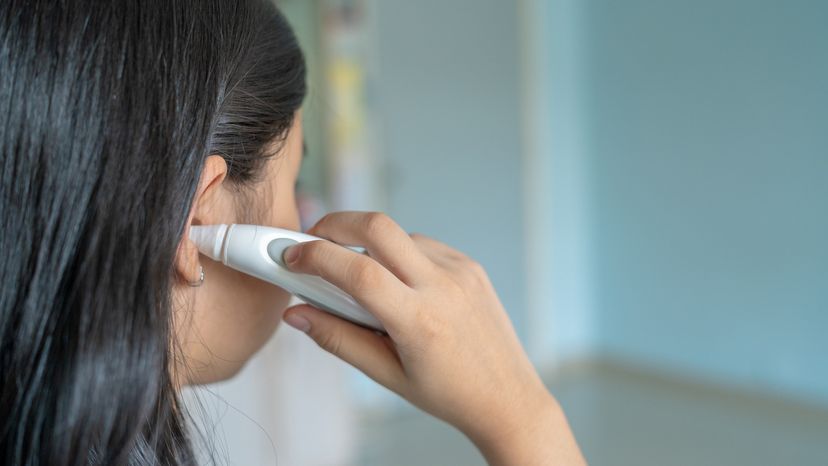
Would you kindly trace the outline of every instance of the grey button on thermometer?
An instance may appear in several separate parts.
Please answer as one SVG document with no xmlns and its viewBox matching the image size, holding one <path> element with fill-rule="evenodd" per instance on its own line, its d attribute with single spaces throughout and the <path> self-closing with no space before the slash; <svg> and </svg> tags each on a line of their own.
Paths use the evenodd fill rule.
<svg viewBox="0 0 828 466">
<path fill-rule="evenodd" d="M 229 267 L 278 286 L 322 310 L 380 332 L 384 331 L 381 322 L 345 291 L 318 276 L 294 272 L 286 267 L 283 256 L 286 249 L 299 243 L 321 240 L 321 238 L 295 231 L 259 225 L 246 225 L 242 224 L 224 225 L 213 225 L 191 226 L 190 235 L 201 253 Z M 365 253 L 364 248 L 344 246 L 358 253 Z"/>
<path fill-rule="evenodd" d="M 276 262 L 281 266 L 286 267 L 283 257 L 284 250 L 293 245 L 299 243 L 296 241 L 291 239 L 285 238 L 281 238 L 273 240 L 269 243 L 267 247 L 268 255 Z"/>
</svg>

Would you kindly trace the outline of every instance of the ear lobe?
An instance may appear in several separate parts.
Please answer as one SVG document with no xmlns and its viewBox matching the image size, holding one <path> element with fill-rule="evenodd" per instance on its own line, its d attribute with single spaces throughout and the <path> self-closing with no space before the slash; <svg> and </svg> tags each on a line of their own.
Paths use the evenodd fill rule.
<svg viewBox="0 0 828 466">
<path fill-rule="evenodd" d="M 184 236 L 180 242 L 176 253 L 174 266 L 177 275 L 181 278 L 182 282 L 188 283 L 197 283 L 200 279 L 201 266 L 200 261 L 199 252 L 194 242 L 189 239 L 190 224 L 188 222 L 184 232 Z"/>
<path fill-rule="evenodd" d="M 189 238 L 190 228 L 193 225 L 220 223 L 220 218 L 225 219 L 233 213 L 221 211 L 220 188 L 227 174 L 227 165 L 223 157 L 216 155 L 207 156 L 187 220 L 182 238 L 180 239 L 175 259 L 175 269 L 178 276 L 187 283 L 195 283 L 200 280 L 201 268 L 199 253 L 195 243 Z"/>
</svg>

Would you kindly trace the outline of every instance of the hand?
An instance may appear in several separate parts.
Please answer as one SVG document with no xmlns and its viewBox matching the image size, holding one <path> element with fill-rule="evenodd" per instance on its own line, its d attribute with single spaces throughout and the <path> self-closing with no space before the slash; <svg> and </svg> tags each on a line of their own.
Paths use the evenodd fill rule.
<svg viewBox="0 0 828 466">
<path fill-rule="evenodd" d="M 306 305 L 295 306 L 285 311 L 285 321 L 306 332 L 323 348 L 354 366 L 373 379 L 427 412 L 457 427 L 473 441 L 491 461 L 513 464 L 540 464 L 544 449 L 538 443 L 551 445 L 572 455 L 559 458 L 581 458 L 560 409 L 543 384 L 522 348 L 510 321 L 483 268 L 465 255 L 433 239 L 420 235 L 409 235 L 387 216 L 378 213 L 343 212 L 326 215 L 307 233 L 331 240 L 301 243 L 288 249 L 284 257 L 290 270 L 319 276 L 344 290 L 381 321 L 389 335 L 382 335 Z M 369 255 L 362 255 L 333 243 L 364 246 Z M 519 453 L 520 443 L 535 439 Z"/>
</svg>

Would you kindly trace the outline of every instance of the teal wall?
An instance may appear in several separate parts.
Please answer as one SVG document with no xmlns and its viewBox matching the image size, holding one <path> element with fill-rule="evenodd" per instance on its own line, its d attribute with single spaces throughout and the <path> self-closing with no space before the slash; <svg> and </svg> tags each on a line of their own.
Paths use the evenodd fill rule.
<svg viewBox="0 0 828 466">
<path fill-rule="evenodd" d="M 586 128 L 585 14 L 583 0 L 528 0 L 523 3 L 523 41 L 527 49 L 524 70 L 524 128 L 527 144 L 525 178 L 528 189 L 526 217 L 529 243 L 527 256 L 529 275 L 530 354 L 537 365 L 548 367 L 560 362 L 583 357 L 593 351 L 597 324 L 595 312 L 591 265 L 592 241 L 590 200 L 592 176 L 588 162 L 589 140 Z"/>
<path fill-rule="evenodd" d="M 613 357 L 755 390 L 770 391 L 828 404 L 828 110 L 828 1 L 714 0 L 653 0 L 585 1 L 583 28 L 585 136 L 588 142 L 592 288 L 596 323 L 595 349 Z"/>
</svg>

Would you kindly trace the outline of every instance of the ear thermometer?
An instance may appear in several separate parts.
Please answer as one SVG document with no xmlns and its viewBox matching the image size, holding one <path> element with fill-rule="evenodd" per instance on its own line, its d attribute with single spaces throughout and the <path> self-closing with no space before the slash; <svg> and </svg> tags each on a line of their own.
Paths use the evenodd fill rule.
<svg viewBox="0 0 828 466">
<path fill-rule="evenodd" d="M 231 224 L 191 226 L 189 236 L 201 253 L 234 269 L 281 287 L 311 305 L 360 325 L 384 332 L 382 324 L 349 295 L 334 285 L 317 276 L 293 272 L 287 269 L 282 257 L 285 249 L 295 244 L 323 239 L 314 236 L 289 230 L 258 225 Z M 362 248 L 348 247 L 357 252 L 364 253 Z"/>
</svg>

